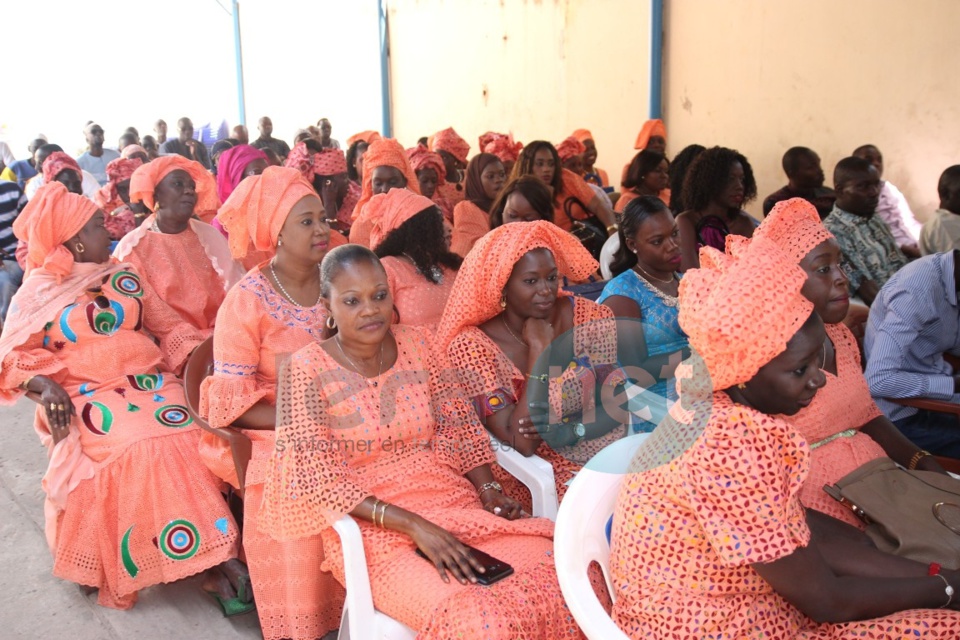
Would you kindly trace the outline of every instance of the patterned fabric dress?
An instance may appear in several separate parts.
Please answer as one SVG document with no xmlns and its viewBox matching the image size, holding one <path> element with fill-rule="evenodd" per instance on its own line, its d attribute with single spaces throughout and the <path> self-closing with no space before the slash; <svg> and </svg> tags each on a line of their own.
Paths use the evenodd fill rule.
<svg viewBox="0 0 960 640">
<path fill-rule="evenodd" d="M 446 267 L 442 267 L 442 282 L 438 284 L 430 282 L 420 273 L 415 265 L 403 258 L 388 256 L 381 260 L 387 275 L 389 286 L 396 308 L 399 313 L 399 322 L 404 325 L 421 326 L 434 326 L 439 322 L 456 278 L 456 272 Z"/>
<path fill-rule="evenodd" d="M 453 232 L 450 250 L 464 258 L 477 240 L 490 230 L 489 214 L 470 201 L 464 200 L 454 208 L 453 217 Z"/>
<path fill-rule="evenodd" d="M 633 300 L 640 309 L 640 320 L 644 335 L 648 357 L 678 353 L 678 362 L 682 351 L 688 348 L 688 339 L 678 323 L 679 302 L 677 298 L 668 295 L 657 289 L 639 275 L 636 271 L 631 269 L 620 274 L 609 281 L 598 299 L 598 303 L 602 303 L 611 296 L 620 296 Z M 633 430 L 648 432 L 653 430 L 664 416 L 669 405 L 677 399 L 675 379 L 665 380 L 656 375 L 656 384 L 647 388 L 647 397 L 652 416 L 649 421 L 634 423 Z"/>
<path fill-rule="evenodd" d="M 834 483 L 863 464 L 887 455 L 881 446 L 868 435 L 858 430 L 866 423 L 883 414 L 873 400 L 862 371 L 859 349 L 853 335 L 844 324 L 825 324 L 828 337 L 834 346 L 837 364 L 837 376 L 825 371 L 827 384 L 818 391 L 811 404 L 793 416 L 780 416 L 797 430 L 810 444 L 810 472 L 800 491 L 799 497 L 804 506 L 817 510 L 861 528 L 865 525 L 847 509 L 823 491 L 823 485 Z"/>
<path fill-rule="evenodd" d="M 633 639 L 764 639 L 865 638 L 877 640 L 908 638 L 960 638 L 960 614 L 951 611 L 914 610 L 866 621 L 841 624 L 817 624 L 787 602 L 750 566 L 755 563 L 769 563 L 787 556 L 809 543 L 810 534 L 798 496 L 809 470 L 809 450 L 805 439 L 784 421 L 734 403 L 722 391 L 714 394 L 706 429 L 687 451 L 668 464 L 626 476 L 620 491 L 613 519 L 610 565 L 616 600 L 613 610 L 614 621 Z"/>
<path fill-rule="evenodd" d="M 550 399 L 555 415 L 563 416 L 562 422 L 577 421 L 584 411 L 582 388 L 589 388 L 604 381 L 605 375 L 617 368 L 616 329 L 611 309 L 579 297 L 563 296 L 556 304 L 573 304 L 574 310 L 575 362 L 570 363 L 564 376 L 572 382 L 583 386 L 576 389 L 560 384 L 551 384 Z M 527 382 L 526 377 L 493 341 L 479 327 L 468 327 L 455 337 L 448 347 L 447 354 L 468 396 L 473 400 L 477 413 L 483 418 L 515 405 Z M 602 437 L 556 451 L 544 440 L 534 453 L 550 462 L 553 467 L 558 499 L 563 499 L 568 483 L 587 460 L 607 445 L 625 435 L 625 429 L 615 429 Z M 529 513 L 532 508 L 532 500 L 528 489 L 497 465 L 494 470 L 506 493 L 523 504 Z"/>
<path fill-rule="evenodd" d="M 442 365 L 431 347 L 428 332 L 414 327 L 394 326 L 399 355 L 394 366 L 377 378 L 365 379 L 339 365 L 319 344 L 309 344 L 294 355 L 278 394 L 278 447 L 267 479 L 260 526 L 278 538 L 288 539 L 321 534 L 327 555 L 324 566 L 343 580 L 342 548 L 331 524 L 371 495 L 419 515 L 454 534 L 459 539 L 511 564 L 516 574 L 489 587 L 442 582 L 432 564 L 415 555 L 412 538 L 359 519 L 375 608 L 415 629 L 420 639 L 481 638 L 581 638 L 560 592 L 552 555 L 552 523 L 538 518 L 508 521 L 483 510 L 475 489 L 463 474 L 494 459 L 484 430 L 455 386 L 443 381 Z"/>
<path fill-rule="evenodd" d="M 320 340 L 325 318 L 323 305 L 306 308 L 296 307 L 276 292 L 259 268 L 255 268 L 229 292 L 219 312 L 214 337 L 214 374 L 202 384 L 200 412 L 213 427 L 226 427 L 259 401 L 275 404 L 277 371 L 282 361 L 304 346 Z M 323 547 L 319 534 L 281 543 L 260 530 L 258 519 L 268 463 L 276 445 L 275 430 L 243 430 L 254 446 L 245 479 L 243 544 L 250 573 L 263 635 L 266 640 L 285 638 L 304 640 L 320 637 L 339 626 L 344 596 L 343 589 L 330 573 L 318 570 L 323 558 Z M 204 431 L 200 445 L 200 456 L 214 473 L 236 487 L 238 483 L 233 458 L 225 440 Z"/>
<path fill-rule="evenodd" d="M 55 527 L 54 575 L 70 581 L 99 588 L 99 605 L 122 609 L 133 607 L 140 589 L 190 576 L 236 556 L 238 531 L 220 492 L 220 481 L 204 467 L 197 453 L 200 433 L 187 412 L 181 382 L 163 366 L 161 353 L 152 340 L 142 332 L 144 287 L 134 270 L 123 270 L 109 275 L 100 292 L 88 292 L 58 312 L 41 331 L 3 357 L 0 389 L 11 390 L 31 376 L 44 374 L 59 382 L 72 397 L 76 413 L 70 426 L 71 437 L 78 434 L 84 460 L 74 460 L 75 467 L 92 462 L 97 472 L 74 487 L 58 520 L 47 525 Z M 37 408 L 36 427 L 46 445 L 54 451 L 43 409 Z M 65 468 L 59 474 L 68 475 L 72 472 Z"/>
</svg>

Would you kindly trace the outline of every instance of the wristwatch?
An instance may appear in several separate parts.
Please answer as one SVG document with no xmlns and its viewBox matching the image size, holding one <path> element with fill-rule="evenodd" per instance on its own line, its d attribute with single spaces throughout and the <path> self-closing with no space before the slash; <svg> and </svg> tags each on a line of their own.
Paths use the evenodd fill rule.
<svg viewBox="0 0 960 640">
<path fill-rule="evenodd" d="M 570 446 L 575 446 L 580 444 L 585 438 L 586 434 L 586 426 L 582 423 L 579 422 L 574 425 L 574 434 L 577 436 L 577 440 Z"/>
</svg>

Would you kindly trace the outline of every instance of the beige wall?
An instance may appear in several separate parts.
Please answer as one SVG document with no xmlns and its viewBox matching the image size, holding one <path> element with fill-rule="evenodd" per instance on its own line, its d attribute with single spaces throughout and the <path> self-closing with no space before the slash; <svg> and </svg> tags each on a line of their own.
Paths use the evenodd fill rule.
<svg viewBox="0 0 960 640">
<path fill-rule="evenodd" d="M 556 144 L 582 126 L 591 129 L 599 149 L 598 165 L 614 175 L 632 155 L 632 142 L 648 113 L 650 3 L 646 0 L 390 0 L 389 5 L 392 98 L 394 134 L 408 148 L 419 138 L 451 125 L 477 150 L 477 137 L 487 130 L 511 131 L 518 140 L 548 139 Z"/>
<path fill-rule="evenodd" d="M 831 187 L 833 166 L 860 144 L 875 143 L 885 155 L 885 176 L 904 192 L 918 218 L 923 219 L 937 206 L 936 183 L 944 167 L 960 162 L 960 95 L 953 77 L 960 66 L 960 50 L 956 43 L 956 30 L 960 22 L 960 3 L 952 0 L 790 0 L 666 0 L 664 101 L 671 155 L 690 143 L 731 146 L 746 154 L 757 176 L 760 196 L 749 210 L 759 212 L 761 198 L 786 183 L 779 164 L 784 150 L 795 145 L 809 146 L 819 153 Z"/>
</svg>

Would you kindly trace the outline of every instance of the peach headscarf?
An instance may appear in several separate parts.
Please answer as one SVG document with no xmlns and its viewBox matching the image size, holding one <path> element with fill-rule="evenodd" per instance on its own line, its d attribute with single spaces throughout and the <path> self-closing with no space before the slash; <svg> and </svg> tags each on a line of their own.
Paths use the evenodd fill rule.
<svg viewBox="0 0 960 640">
<path fill-rule="evenodd" d="M 52 181 L 43 184 L 13 223 L 14 235 L 28 245 L 25 270 L 28 276 L 33 269 L 41 267 L 59 279 L 70 274 L 74 263 L 73 255 L 62 243 L 77 234 L 98 210 L 98 206 L 92 201 L 80 195 L 70 193 L 62 183 Z"/>
<path fill-rule="evenodd" d="M 552 252 L 560 276 L 575 281 L 584 281 L 597 270 L 598 264 L 574 236 L 548 221 L 537 221 L 527 223 L 507 224 L 492 230 L 477 241 L 466 257 L 457 275 L 456 285 L 451 293 L 438 328 L 438 345 L 443 349 L 466 327 L 480 325 L 501 311 L 500 302 L 503 290 L 517 262 L 527 253 L 535 249 L 546 248 Z"/>
<path fill-rule="evenodd" d="M 465 164 L 468 162 L 467 157 L 471 146 L 451 127 L 450 127 L 434 134 L 430 142 L 430 147 L 432 151 L 438 151 L 443 150 L 449 152 L 456 158 Z"/>
<path fill-rule="evenodd" d="M 734 244 L 731 256 L 706 246 L 700 250 L 700 268 L 686 271 L 679 288 L 679 324 L 689 338 L 690 345 L 703 361 L 710 376 L 713 390 L 722 390 L 752 379 L 762 366 L 784 351 L 787 343 L 813 312 L 813 304 L 800 293 L 807 277 L 794 260 L 769 238 L 755 236 L 750 242 Z"/>
<path fill-rule="evenodd" d="M 813 249 L 826 240 L 833 239 L 834 235 L 823 225 L 816 209 L 811 203 L 801 198 L 792 198 L 775 204 L 772 210 L 754 232 L 753 238 L 767 238 L 776 244 L 797 264 Z M 737 243 L 741 236 L 729 235 L 727 239 L 728 248 Z"/>
<path fill-rule="evenodd" d="M 488 132 L 480 137 L 480 151 L 484 153 L 489 153 L 498 157 L 503 162 L 516 162 L 523 147 L 523 143 L 515 142 L 512 135 Z"/>
<path fill-rule="evenodd" d="M 108 214 L 118 207 L 124 204 L 120 198 L 116 188 L 117 184 L 131 178 L 135 170 L 143 164 L 142 160 L 138 158 L 127 158 L 121 157 L 109 162 L 106 169 L 109 182 L 98 190 L 94 196 L 95 203 Z"/>
<path fill-rule="evenodd" d="M 201 164 L 178 155 L 169 155 L 160 157 L 136 169 L 131 177 L 130 194 L 131 202 L 142 202 L 151 210 L 155 210 L 154 193 L 159 182 L 170 173 L 176 170 L 186 171 L 194 181 L 196 185 L 197 202 L 195 208 L 195 213 L 202 218 L 205 213 L 216 212 L 220 204 L 217 194 L 217 187 L 214 177 Z"/>
<path fill-rule="evenodd" d="M 358 220 L 363 211 L 364 205 L 373 197 L 372 186 L 372 181 L 374 170 L 379 167 L 384 166 L 394 167 L 402 172 L 407 181 L 406 188 L 419 195 L 420 191 L 417 177 L 402 146 L 397 140 L 389 138 L 380 138 L 371 143 L 364 156 L 362 194 L 354 210 L 354 222 Z"/>
<path fill-rule="evenodd" d="M 432 168 L 436 171 L 438 178 L 437 186 L 445 184 L 446 168 L 441 157 L 437 153 L 431 152 L 426 146 L 418 145 L 409 149 L 406 152 L 411 165 L 415 172 L 428 168 Z"/>
<path fill-rule="evenodd" d="M 634 148 L 638 150 L 642 150 L 646 148 L 651 137 L 656 135 L 663 137 L 666 141 L 666 131 L 664 123 L 661 119 L 651 119 L 644 124 L 636 139 Z"/>
<path fill-rule="evenodd" d="M 367 205 L 365 215 L 371 219 L 373 224 L 370 234 L 370 246 L 376 248 L 391 232 L 422 211 L 437 206 L 432 200 L 405 189 L 393 189 L 386 193 L 373 196 Z"/>
<path fill-rule="evenodd" d="M 373 143 L 373 142 L 382 138 L 381 134 L 372 130 L 367 130 L 355 134 L 349 137 L 347 141 L 348 148 L 358 141 L 363 141 L 369 145 Z"/>
<path fill-rule="evenodd" d="M 300 172 L 293 168 L 270 166 L 260 176 L 250 176 L 241 182 L 220 209 L 217 218 L 229 234 L 228 241 L 231 254 L 235 259 L 243 259 L 251 251 L 271 252 L 275 249 L 280 231 L 294 205 L 306 196 L 318 197 L 311 184 L 304 179 Z"/>
<path fill-rule="evenodd" d="M 79 178 L 83 178 L 82 171 L 75 159 L 63 152 L 54 152 L 47 157 L 43 164 L 43 179 L 44 183 L 49 183 L 54 182 L 57 175 L 62 171 L 66 169 L 70 169 L 74 170 Z"/>
<path fill-rule="evenodd" d="M 140 145 L 126 145 L 121 152 L 121 158 L 128 159 L 135 154 L 141 153 L 145 156 L 149 157 L 149 155 L 144 148 Z"/>
<path fill-rule="evenodd" d="M 573 136 L 570 136 L 562 141 L 556 148 L 558 154 L 561 160 L 564 161 L 585 152 L 586 148 L 582 142 Z"/>
<path fill-rule="evenodd" d="M 582 143 L 589 139 L 594 139 L 593 133 L 587 129 L 580 128 L 574 131 L 570 136 Z"/>
</svg>

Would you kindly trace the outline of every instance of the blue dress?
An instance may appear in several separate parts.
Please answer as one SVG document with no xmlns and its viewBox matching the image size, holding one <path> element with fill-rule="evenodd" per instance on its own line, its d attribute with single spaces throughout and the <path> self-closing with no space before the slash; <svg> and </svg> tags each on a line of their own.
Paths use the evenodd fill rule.
<svg viewBox="0 0 960 640">
<path fill-rule="evenodd" d="M 688 339 L 678 323 L 679 308 L 677 298 L 668 295 L 656 288 L 631 269 L 620 274 L 609 281 L 596 302 L 602 303 L 611 296 L 621 296 L 636 302 L 640 309 L 640 318 L 649 357 L 677 353 L 677 362 L 684 355 L 683 351 L 688 348 Z M 632 407 L 636 411 L 638 401 L 647 404 L 651 415 L 647 420 L 636 418 L 633 427 L 634 432 L 648 432 L 654 429 L 666 413 L 669 404 L 677 400 L 675 378 L 663 379 L 655 372 L 651 372 L 657 382 L 634 400 Z"/>
</svg>

